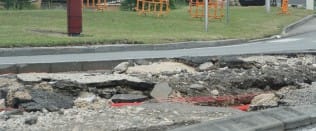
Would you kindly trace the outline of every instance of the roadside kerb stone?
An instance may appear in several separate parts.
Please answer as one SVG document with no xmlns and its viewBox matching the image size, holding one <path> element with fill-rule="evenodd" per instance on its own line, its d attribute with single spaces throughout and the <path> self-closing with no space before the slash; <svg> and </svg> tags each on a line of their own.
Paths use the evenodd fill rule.
<svg viewBox="0 0 316 131">
<path fill-rule="evenodd" d="M 24 73 L 37 72 L 56 73 L 60 72 L 79 71 L 100 70 L 109 70 L 113 69 L 116 65 L 124 61 L 136 61 L 136 59 L 131 59 L 127 60 L 118 60 L 102 61 L 104 60 L 98 61 L 82 61 L 66 62 L 46 63 L 34 63 L 14 64 L 6 64 L 0 65 L 0 74 L 13 74 Z M 157 61 L 163 59 L 161 58 L 151 58 L 148 60 L 153 61 Z"/>
<path fill-rule="evenodd" d="M 14 73 L 14 74 L 18 73 L 18 68 L 16 64 L 3 64 L 5 65 L 0 65 L 0 74 L 5 74 Z"/>
<path fill-rule="evenodd" d="M 190 131 L 194 130 L 205 131 L 267 131 L 265 130 L 274 131 L 282 131 L 299 127 L 301 127 L 315 123 L 316 123 L 316 105 L 304 105 L 306 106 L 286 107 L 269 109 L 257 112 L 252 112 L 245 114 L 237 116 L 230 117 L 223 119 L 216 120 L 203 123 L 185 127 L 178 128 L 171 131 Z"/>
<path fill-rule="evenodd" d="M 38 63 L 34 64 L 18 64 L 17 67 L 18 71 L 16 72 L 21 73 L 37 72 L 50 72 L 51 68 L 51 65 L 50 64 L 42 63 Z"/>
<path fill-rule="evenodd" d="M 122 61 L 123 60 L 118 60 L 120 61 L 101 61 L 81 62 L 77 62 L 57 63 L 42 63 L 22 64 L 16 64 L 0 65 L 0 74 L 14 74 L 23 73 L 38 72 L 55 73 L 60 72 L 79 71 L 99 70 L 109 70 L 113 68 L 116 64 Z"/>
<path fill-rule="evenodd" d="M 191 131 L 195 130 L 202 131 L 268 131 L 266 130 L 273 131 L 282 131 L 284 130 L 284 126 L 282 122 L 272 117 L 268 116 L 265 115 L 260 112 L 252 112 L 242 115 L 240 115 L 222 119 L 212 121 L 194 125 L 186 127 L 180 128 L 175 129 L 170 131 Z"/>
<path fill-rule="evenodd" d="M 304 105 L 306 106 L 302 106 L 292 107 L 292 109 L 298 112 L 300 112 L 310 117 L 310 120 L 312 124 L 315 124 L 316 122 L 316 105 Z"/>
<path fill-rule="evenodd" d="M 242 43 L 246 42 L 245 40 L 231 39 L 227 40 L 205 41 L 195 41 L 181 42 L 175 43 L 153 44 L 136 44 L 130 45 L 130 44 L 108 45 L 100 45 L 84 46 L 52 47 L 37 47 L 15 48 L 0 48 L 0 56 L 21 56 L 42 55 L 67 54 L 80 53 L 90 53 L 111 52 L 133 51 L 150 50 L 163 50 L 184 49 L 194 48 L 209 47 L 224 46 Z"/>
<path fill-rule="evenodd" d="M 53 72 L 60 72 L 75 71 L 80 71 L 84 70 L 82 68 L 82 63 L 80 62 L 66 62 L 64 63 L 52 63 L 50 67 L 51 67 L 50 71 Z"/>
<path fill-rule="evenodd" d="M 118 64 L 125 61 L 126 60 L 114 60 L 112 61 L 96 61 L 86 62 L 82 62 L 82 71 L 95 70 L 110 70 L 112 69 Z"/>
<path fill-rule="evenodd" d="M 307 125 L 311 124 L 310 117 L 307 115 L 301 112 L 299 112 L 291 108 L 285 107 L 281 107 L 283 108 L 279 108 L 269 109 L 261 111 L 261 112 L 263 115 L 271 117 L 276 119 L 282 121 L 284 125 L 284 129 L 291 129 Z"/>
</svg>

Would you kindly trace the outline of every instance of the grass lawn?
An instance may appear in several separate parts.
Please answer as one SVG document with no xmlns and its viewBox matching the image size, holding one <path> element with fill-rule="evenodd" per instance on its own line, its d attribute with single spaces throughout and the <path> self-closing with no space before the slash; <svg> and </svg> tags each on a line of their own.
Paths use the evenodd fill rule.
<svg viewBox="0 0 316 131">
<path fill-rule="evenodd" d="M 168 16 L 158 18 L 153 16 L 137 16 L 136 12 L 116 11 L 97 12 L 90 10 L 84 10 L 83 16 L 84 18 L 83 32 L 81 37 L 72 38 L 65 35 L 67 30 L 66 21 L 66 10 L 35 10 L 13 11 L 8 11 L 4 10 L 0 11 L 0 47 L 44 46 L 71 45 L 104 44 L 127 43 L 143 43 L 147 44 L 156 43 L 166 43 L 184 41 L 209 40 L 226 39 L 236 38 L 239 39 L 252 39 L 265 37 L 280 33 L 283 27 L 313 12 L 300 9 L 290 9 L 291 15 L 277 15 L 278 9 L 273 7 L 270 14 L 265 13 L 264 7 L 231 7 L 231 16 L 229 25 L 225 24 L 225 20 L 210 20 L 209 25 L 209 32 L 204 32 L 204 25 L 202 19 L 191 18 L 187 12 L 187 8 L 183 8 L 172 10 Z"/>
</svg>

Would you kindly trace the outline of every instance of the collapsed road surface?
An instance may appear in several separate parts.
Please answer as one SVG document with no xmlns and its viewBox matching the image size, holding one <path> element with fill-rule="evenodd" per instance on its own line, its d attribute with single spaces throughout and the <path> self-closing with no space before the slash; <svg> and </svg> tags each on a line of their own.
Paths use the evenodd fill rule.
<svg viewBox="0 0 316 131">
<path fill-rule="evenodd" d="M 1 75 L 0 80 L 0 130 L 30 130 L 34 131 L 53 130 L 120 130 L 124 131 L 137 130 L 155 130 L 160 131 L 172 129 L 179 127 L 213 120 L 277 107 L 285 107 L 301 105 L 315 104 L 316 90 L 316 56 L 312 54 L 290 54 L 288 55 L 256 55 L 212 57 L 184 57 L 171 59 L 149 60 L 144 59 L 122 62 L 111 70 L 80 72 L 52 73 L 30 73 Z"/>
</svg>

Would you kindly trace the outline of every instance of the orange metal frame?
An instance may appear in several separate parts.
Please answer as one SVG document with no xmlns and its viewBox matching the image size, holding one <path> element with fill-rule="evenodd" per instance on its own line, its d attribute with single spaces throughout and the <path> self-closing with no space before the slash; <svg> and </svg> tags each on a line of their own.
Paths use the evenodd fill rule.
<svg viewBox="0 0 316 131">
<path fill-rule="evenodd" d="M 208 17 L 215 19 L 220 19 L 224 17 L 224 10 L 223 12 L 224 6 L 224 0 L 209 0 L 208 3 L 208 9 L 209 13 Z M 204 1 L 202 0 L 190 0 L 189 3 L 189 9 L 188 11 L 190 15 L 194 18 L 200 18 L 204 17 Z"/>
<path fill-rule="evenodd" d="M 138 13 L 138 15 L 145 15 L 149 13 L 151 13 L 158 16 L 158 17 L 163 15 L 167 15 L 170 11 L 169 2 L 169 0 L 137 0 L 135 9 Z"/>
<path fill-rule="evenodd" d="M 107 8 L 107 3 L 106 5 L 107 1 L 105 0 L 96 0 L 98 1 L 94 0 L 82 0 L 82 4 L 83 6 L 81 7 L 86 8 L 90 8 L 103 11 Z"/>
</svg>

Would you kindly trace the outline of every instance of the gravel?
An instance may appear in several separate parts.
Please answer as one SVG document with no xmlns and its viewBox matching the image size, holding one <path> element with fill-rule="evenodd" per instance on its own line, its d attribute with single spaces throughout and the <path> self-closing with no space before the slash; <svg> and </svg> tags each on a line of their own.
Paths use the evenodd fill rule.
<svg viewBox="0 0 316 131">
<path fill-rule="evenodd" d="M 179 126 L 194 122 L 194 123 L 217 119 L 225 117 L 242 113 L 242 112 L 231 109 L 223 108 L 207 107 L 203 107 L 183 104 L 175 103 L 153 103 L 149 104 L 145 104 L 141 106 L 116 108 L 112 108 L 108 107 L 101 110 L 91 110 L 76 108 L 62 110 L 61 112 L 50 112 L 46 113 L 38 112 L 29 112 L 31 113 L 24 112 L 23 115 L 19 115 L 12 117 L 6 121 L 0 119 L 0 128 L 10 131 L 23 130 L 41 131 L 48 130 L 73 130 L 78 128 L 82 130 L 103 130 L 105 129 L 109 131 L 114 130 L 127 130 L 132 128 L 143 129 L 160 126 L 163 127 L 168 125 L 172 125 L 176 123 L 184 123 Z M 25 124 L 25 120 L 32 116 L 37 116 L 37 122 L 30 126 L 27 124 Z"/>
</svg>

